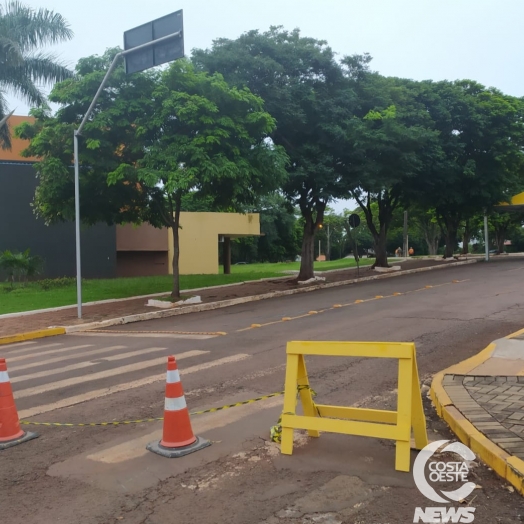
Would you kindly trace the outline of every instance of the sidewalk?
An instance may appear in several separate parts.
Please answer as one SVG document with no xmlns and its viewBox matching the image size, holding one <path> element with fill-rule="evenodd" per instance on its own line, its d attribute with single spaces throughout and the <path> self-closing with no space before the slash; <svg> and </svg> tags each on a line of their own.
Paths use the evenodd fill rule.
<svg viewBox="0 0 524 524">
<path fill-rule="evenodd" d="M 524 329 L 495 341 L 477 355 L 445 370 L 435 376 L 432 383 L 430 394 L 440 417 L 444 419 L 460 440 L 469 447 L 488 465 L 503 478 L 513 485 L 518 492 L 524 495 Z"/>
</svg>

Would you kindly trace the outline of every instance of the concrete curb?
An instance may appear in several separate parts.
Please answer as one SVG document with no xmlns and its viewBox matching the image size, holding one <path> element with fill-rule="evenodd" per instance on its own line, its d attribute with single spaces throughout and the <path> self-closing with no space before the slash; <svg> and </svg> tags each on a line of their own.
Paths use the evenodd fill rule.
<svg viewBox="0 0 524 524">
<path fill-rule="evenodd" d="M 264 294 L 238 298 L 168 310 L 149 312 L 84 324 L 69 326 L 66 327 L 66 333 L 70 333 L 119 325 L 141 321 L 175 316 L 203 311 L 208 311 L 232 306 L 262 300 L 331 288 L 368 281 L 378 280 L 386 278 L 391 278 L 409 274 L 413 274 L 427 271 L 471 264 L 476 263 L 475 259 L 462 262 L 458 262 L 442 265 L 415 269 L 398 272 L 359 278 L 336 282 L 315 285 L 291 290 L 279 291 Z"/>
<path fill-rule="evenodd" d="M 444 375 L 465 375 L 484 362 L 489 359 L 495 348 L 495 344 L 491 343 L 482 351 L 468 359 L 439 372 L 433 379 L 430 390 L 430 396 L 435 406 L 438 415 L 449 425 L 451 430 L 456 434 L 460 441 L 464 443 L 501 477 L 513 486 L 520 494 L 524 496 L 524 461 L 516 457 L 510 455 L 494 443 L 474 426 L 455 406 L 446 392 L 443 383 Z M 524 334 L 524 328 L 503 338 L 510 339 Z"/>
<path fill-rule="evenodd" d="M 8 344 L 42 338 L 66 334 L 66 329 L 63 327 L 59 327 L 55 328 L 51 328 L 18 334 L 0 337 L 0 345 Z"/>
</svg>

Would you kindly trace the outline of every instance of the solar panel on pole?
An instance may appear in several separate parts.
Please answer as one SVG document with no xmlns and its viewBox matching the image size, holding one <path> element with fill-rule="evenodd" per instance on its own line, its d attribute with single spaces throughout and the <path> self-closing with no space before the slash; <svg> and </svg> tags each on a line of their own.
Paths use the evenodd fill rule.
<svg viewBox="0 0 524 524">
<path fill-rule="evenodd" d="M 124 50 L 128 51 L 134 48 L 153 41 L 158 40 L 169 35 L 179 33 L 177 37 L 149 47 L 125 54 L 125 69 L 127 74 L 141 71 L 184 57 L 183 20 L 183 11 L 180 10 L 170 14 L 127 31 L 124 34 Z"/>
</svg>

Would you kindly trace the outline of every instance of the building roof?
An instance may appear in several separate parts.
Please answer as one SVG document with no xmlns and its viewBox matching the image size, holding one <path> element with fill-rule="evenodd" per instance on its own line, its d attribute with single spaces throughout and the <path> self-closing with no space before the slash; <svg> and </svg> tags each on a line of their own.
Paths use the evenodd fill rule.
<svg viewBox="0 0 524 524">
<path fill-rule="evenodd" d="M 18 116 L 14 115 L 9 118 L 8 123 L 11 132 L 12 142 L 12 146 L 11 150 L 5 150 L 0 148 L 0 161 L 15 162 L 33 162 L 39 160 L 36 158 L 25 158 L 21 156 L 21 151 L 25 149 L 29 145 L 28 141 L 19 139 L 14 136 L 14 128 L 23 123 L 24 122 L 34 122 L 34 118 L 27 116 Z"/>
<path fill-rule="evenodd" d="M 495 207 L 496 210 L 500 212 L 524 212 L 524 191 L 512 197 L 511 202 L 509 203 L 502 203 Z"/>
</svg>

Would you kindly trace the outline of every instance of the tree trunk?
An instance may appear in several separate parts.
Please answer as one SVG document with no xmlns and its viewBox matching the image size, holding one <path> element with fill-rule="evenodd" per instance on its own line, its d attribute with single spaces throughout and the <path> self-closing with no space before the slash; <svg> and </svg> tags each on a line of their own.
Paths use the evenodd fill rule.
<svg viewBox="0 0 524 524">
<path fill-rule="evenodd" d="M 381 227 L 377 235 L 373 235 L 374 239 L 375 261 L 371 268 L 373 269 L 376 267 L 390 267 L 388 263 L 386 245 L 387 241 L 387 237 L 386 232 L 384 227 Z"/>
<path fill-rule="evenodd" d="M 462 241 L 463 242 L 462 253 L 463 255 L 469 254 L 469 243 L 471 236 L 471 230 L 470 225 L 468 221 L 467 220 L 464 226 L 464 229 Z"/>
<path fill-rule="evenodd" d="M 308 280 L 314 277 L 314 236 L 316 227 L 310 212 L 308 216 L 304 216 L 305 222 L 303 233 L 303 237 L 301 255 L 301 262 L 299 274 L 297 280 L 302 281 Z"/>
<path fill-rule="evenodd" d="M 449 258 L 453 258 L 454 254 L 454 249 L 456 245 L 457 241 L 457 229 L 451 224 L 447 224 L 445 236 L 446 242 L 444 257 L 442 258 L 446 259 Z"/>
<path fill-rule="evenodd" d="M 504 251 L 504 243 L 507 231 L 507 230 L 506 226 L 502 228 L 496 228 L 495 231 L 495 240 L 496 246 L 498 253 L 503 253 Z"/>
<path fill-rule="evenodd" d="M 178 224 L 173 224 L 172 228 L 173 240 L 173 258 L 172 262 L 173 276 L 173 285 L 171 295 L 171 299 L 180 299 L 180 287 L 179 264 L 179 255 L 180 251 L 179 246 L 179 231 Z"/>
<path fill-rule="evenodd" d="M 438 251 L 438 245 L 439 241 L 438 236 L 432 237 L 432 238 L 427 235 L 429 234 L 425 234 L 425 238 L 428 248 L 428 254 L 431 256 L 436 256 Z"/>
<path fill-rule="evenodd" d="M 463 237 L 463 243 L 462 254 L 467 255 L 465 254 L 469 254 L 469 246 L 470 236 L 469 232 L 464 232 Z"/>
<path fill-rule="evenodd" d="M 180 246 L 179 245 L 179 234 L 180 216 L 181 200 L 180 196 L 175 196 L 175 207 L 172 225 L 173 243 L 173 258 L 172 262 L 173 276 L 173 286 L 171 296 L 172 300 L 180 300 L 180 286 L 179 263 Z"/>
</svg>

